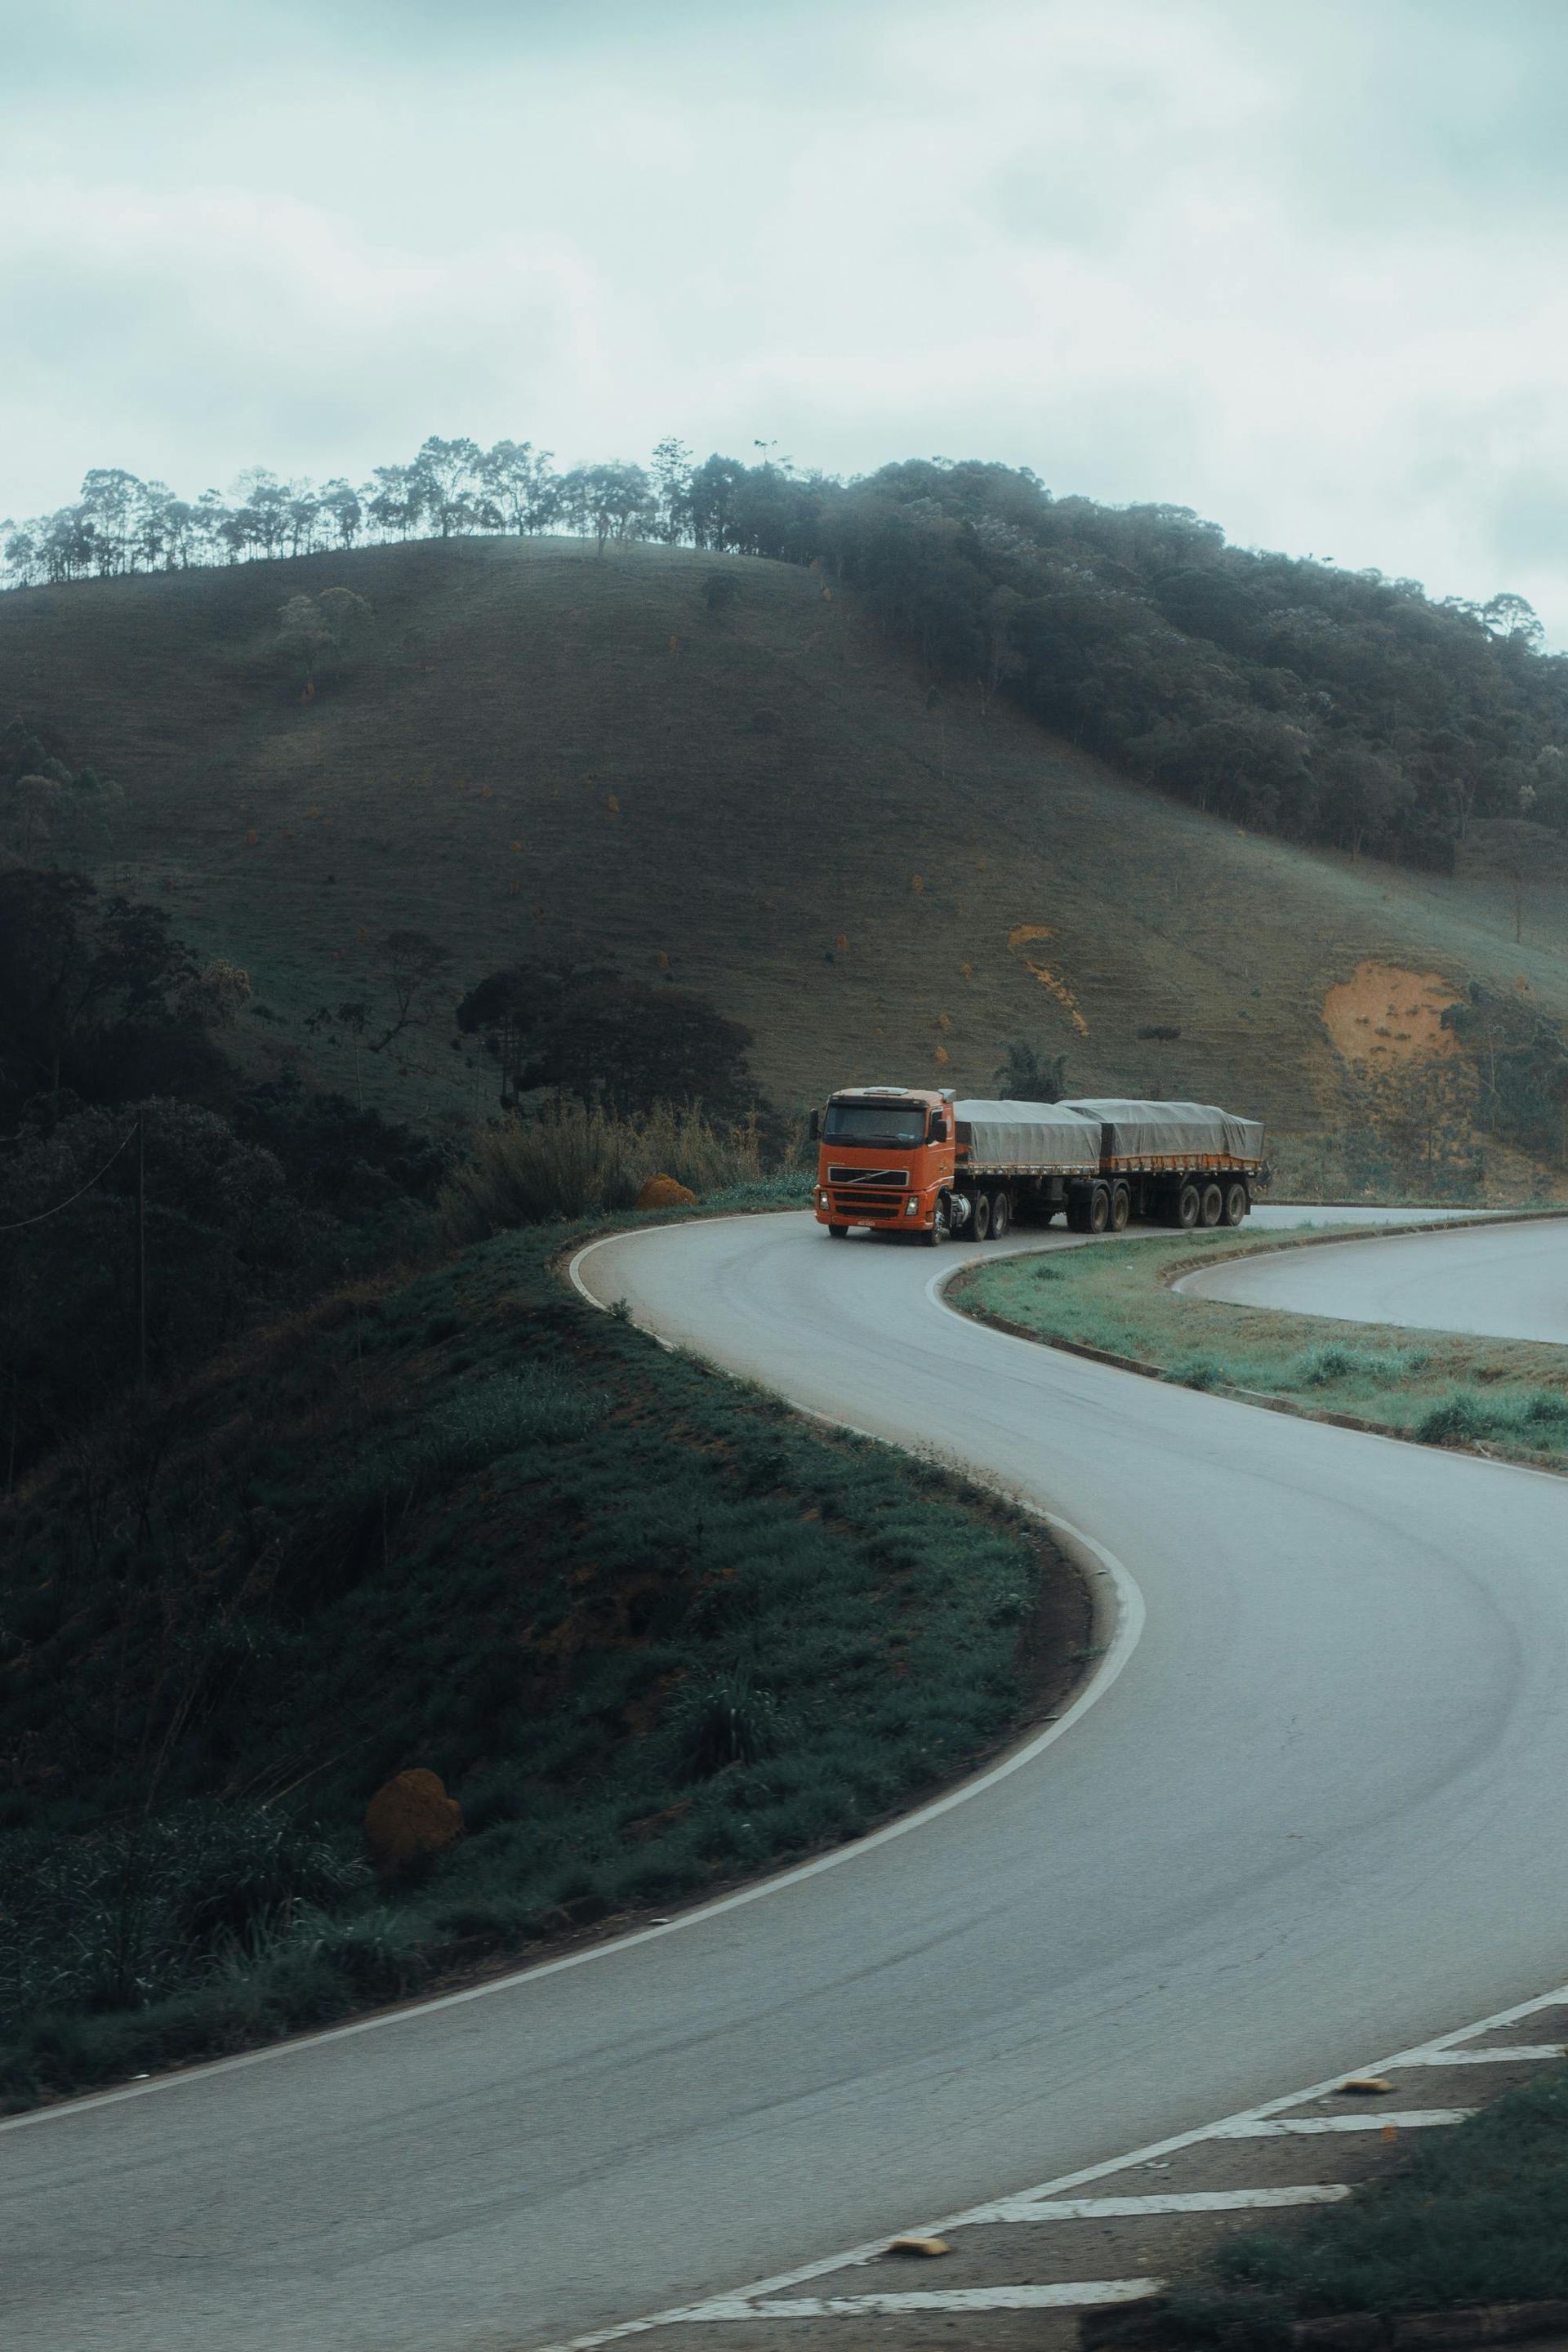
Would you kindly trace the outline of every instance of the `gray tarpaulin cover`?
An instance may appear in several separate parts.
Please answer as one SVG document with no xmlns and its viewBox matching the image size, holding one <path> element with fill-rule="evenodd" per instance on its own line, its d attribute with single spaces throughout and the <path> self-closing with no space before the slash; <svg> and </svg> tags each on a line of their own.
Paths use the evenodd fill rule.
<svg viewBox="0 0 1568 2352">
<path fill-rule="evenodd" d="M 1260 1123 L 1237 1118 L 1216 1107 L 1184 1102 L 1083 1098 L 1060 1106 L 1106 1124 L 1105 1152 L 1119 1159 L 1179 1155 L 1221 1155 L 1237 1161 L 1262 1158 L 1264 1129 Z"/>
<path fill-rule="evenodd" d="M 973 1163 L 978 1167 L 1015 1171 L 1096 1171 L 1100 1160 L 1100 1128 L 1098 1113 L 1084 1117 L 1065 1106 L 1009 1101 L 960 1100 L 952 1106 L 956 1118 L 969 1126 Z"/>
</svg>

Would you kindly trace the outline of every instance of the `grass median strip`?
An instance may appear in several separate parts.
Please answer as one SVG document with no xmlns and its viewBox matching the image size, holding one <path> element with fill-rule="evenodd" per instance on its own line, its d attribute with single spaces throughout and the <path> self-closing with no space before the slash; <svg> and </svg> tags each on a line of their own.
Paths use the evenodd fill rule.
<svg viewBox="0 0 1568 2352">
<path fill-rule="evenodd" d="M 634 1920 L 851 1837 L 967 1769 L 1072 1685 L 1091 1636 L 1086 1589 L 1036 1522 L 935 1468 L 867 1440 L 830 1434 L 567 1293 L 551 1263 L 582 1225 L 505 1233 L 432 1268 L 349 1287 L 235 1350 L 175 1397 L 135 1407 L 0 1508 L 0 2105 L 251 2044 L 512 1958 L 614 1916 Z M 376 1884 L 364 1862 L 359 1822 L 377 1787 L 410 1767 L 438 1774 L 464 1812 L 462 1841 Z"/>
<path fill-rule="evenodd" d="M 1279 1248 L 1276 1237 L 1239 1243 L 1233 1233 L 1137 1239 L 980 1262 L 950 1285 L 947 1297 L 958 1307 L 1023 1335 L 1130 1360 L 1176 1384 L 1278 1405 L 1313 1417 L 1348 1419 L 1427 1444 L 1474 1448 L 1543 1466 L 1568 1467 L 1568 1351 L 1550 1344 L 1357 1324 L 1186 1296 L 1171 1289 L 1171 1279 L 1209 1259 Z"/>
</svg>

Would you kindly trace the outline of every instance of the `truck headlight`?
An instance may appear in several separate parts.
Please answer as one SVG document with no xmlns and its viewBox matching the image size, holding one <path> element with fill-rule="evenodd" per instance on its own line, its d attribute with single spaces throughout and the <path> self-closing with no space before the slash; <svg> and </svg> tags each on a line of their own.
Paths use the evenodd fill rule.
<svg viewBox="0 0 1568 2352">
<path fill-rule="evenodd" d="M 830 1196 L 826 1191 L 819 1192 L 818 1202 L 819 1207 L 826 1212 L 830 1208 Z"/>
<path fill-rule="evenodd" d="M 910 1196 L 907 1202 L 905 1214 L 910 1216 L 917 1214 L 920 1207 L 920 1202 L 918 1196 Z"/>
</svg>

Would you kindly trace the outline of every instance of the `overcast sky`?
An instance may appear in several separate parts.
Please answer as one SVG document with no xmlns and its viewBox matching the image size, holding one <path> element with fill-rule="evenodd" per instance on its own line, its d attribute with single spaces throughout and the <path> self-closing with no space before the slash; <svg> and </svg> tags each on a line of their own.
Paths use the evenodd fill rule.
<svg viewBox="0 0 1568 2352">
<path fill-rule="evenodd" d="M 1192 505 L 1243 541 L 1419 577 L 1436 593 L 1524 593 L 1568 645 L 1568 149 L 1562 128 L 1568 15 L 1563 0 L 0 0 L 0 516 L 65 503 L 89 465 L 119 464 L 193 495 L 253 464 L 319 478 L 408 456 L 428 432 L 533 439 L 561 458 L 642 456 L 663 433 L 746 457 L 759 439 L 802 465 L 851 473 L 903 455 L 981 456 L 1031 465 L 1054 490 Z"/>
</svg>

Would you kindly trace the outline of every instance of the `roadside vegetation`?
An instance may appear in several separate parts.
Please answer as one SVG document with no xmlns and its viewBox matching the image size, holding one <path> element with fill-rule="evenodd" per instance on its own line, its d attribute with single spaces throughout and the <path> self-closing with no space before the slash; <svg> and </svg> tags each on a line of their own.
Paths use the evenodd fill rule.
<svg viewBox="0 0 1568 2352">
<path fill-rule="evenodd" d="M 1242 1241 L 1228 1234 L 1140 1236 L 1131 1244 L 1089 1247 L 979 1263 L 948 1290 L 952 1303 L 1026 1336 L 1129 1359 L 1175 1383 L 1254 1401 L 1269 1401 L 1313 1417 L 1346 1416 L 1424 1443 L 1479 1449 L 1545 1466 L 1568 1466 L 1568 1370 L 1562 1349 L 1547 1344 L 1359 1324 L 1243 1306 L 1180 1294 L 1170 1286 L 1173 1277 L 1212 1258 L 1280 1247 L 1279 1235 Z"/>
<path fill-rule="evenodd" d="M 1203 2273 L 1183 2281 L 1123 2330 L 1124 2340 L 1219 2345 L 1257 2352 L 1286 2343 L 1291 2323 L 1355 2313 L 1391 2318 L 1415 2313 L 1568 2296 L 1568 2073 L 1556 2069 L 1516 2089 L 1453 2129 L 1426 2134 L 1400 2167 L 1288 2232 L 1249 2231 L 1227 2239 Z"/>
<path fill-rule="evenodd" d="M 1033 1520 L 885 1447 L 806 1430 L 784 1407 L 672 1354 L 565 1288 L 556 1254 L 652 1193 L 660 1217 L 800 1203 L 810 1192 L 794 1124 L 772 1113 L 749 1075 L 749 1033 L 695 992 L 530 958 L 478 978 L 457 1013 L 507 1106 L 439 1140 L 284 1069 L 268 1079 L 246 1067 L 236 1028 L 251 992 L 243 968 L 189 951 L 163 910 L 61 867 L 0 866 L 0 2104 L 15 2105 L 267 2038 L 480 1969 L 835 1843 L 964 1770 L 1074 1678 L 1090 1635 L 1085 1591 Z M 356 1065 L 429 1031 L 451 960 L 426 934 L 398 929 L 374 942 L 376 993 L 321 1008 Z M 381 1833 L 418 1802 L 447 1839 L 456 1842 Z"/>
</svg>

